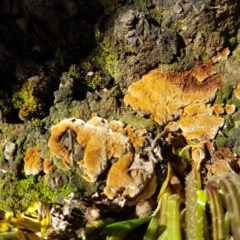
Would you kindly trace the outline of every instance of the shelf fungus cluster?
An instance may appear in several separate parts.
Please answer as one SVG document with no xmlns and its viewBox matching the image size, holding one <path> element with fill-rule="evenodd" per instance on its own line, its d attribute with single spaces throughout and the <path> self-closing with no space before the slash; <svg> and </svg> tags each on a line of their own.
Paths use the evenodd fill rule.
<svg viewBox="0 0 240 240">
<path fill-rule="evenodd" d="M 46 173 L 48 173 L 54 169 L 55 167 L 50 160 L 46 159 L 42 159 L 40 156 L 40 148 L 39 146 L 35 146 L 35 147 L 28 148 L 26 151 L 24 159 L 24 171 L 26 175 L 36 175 L 42 171 L 43 171 Z"/>
<path fill-rule="evenodd" d="M 204 63 L 199 61 L 193 69 L 182 72 L 165 73 L 158 70 L 153 70 L 142 77 L 142 79 L 134 83 L 128 88 L 128 92 L 124 99 L 125 104 L 131 106 L 134 110 L 138 110 L 148 112 L 154 120 L 160 124 L 170 128 L 180 129 L 184 137 L 188 140 L 196 139 L 200 141 L 204 139 L 204 141 L 213 139 L 217 133 L 218 129 L 222 127 L 224 123 L 224 119 L 214 112 L 214 107 L 209 104 L 214 98 L 217 91 L 221 86 L 221 79 L 223 72 L 218 72 L 214 65 L 214 61 L 212 60 L 206 63 Z"/>
<path fill-rule="evenodd" d="M 147 199 L 155 192 L 156 184 L 156 177 L 154 168 L 157 158 L 150 158 L 146 159 L 144 155 L 136 152 L 139 149 L 148 149 L 149 145 L 146 135 L 146 131 L 133 129 L 132 127 L 126 126 L 120 121 L 108 121 L 100 117 L 94 117 L 86 122 L 80 119 L 72 118 L 63 120 L 51 128 L 51 135 L 48 144 L 51 153 L 62 160 L 63 164 L 68 167 L 71 167 L 72 151 L 65 146 L 60 140 L 66 132 L 70 130 L 75 134 L 77 144 L 83 147 L 83 154 L 82 159 L 78 159 L 78 164 L 82 170 L 83 177 L 90 182 L 96 182 L 99 176 L 103 174 L 109 169 L 107 174 L 106 185 L 104 189 L 104 194 L 110 199 L 121 205 L 134 205 L 137 201 Z"/>
</svg>

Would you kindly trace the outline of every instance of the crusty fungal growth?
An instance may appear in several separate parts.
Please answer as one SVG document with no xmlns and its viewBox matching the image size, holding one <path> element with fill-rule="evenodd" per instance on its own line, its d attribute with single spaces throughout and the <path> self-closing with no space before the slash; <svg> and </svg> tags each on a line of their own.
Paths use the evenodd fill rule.
<svg viewBox="0 0 240 240">
<path fill-rule="evenodd" d="M 106 186 L 104 190 L 105 195 L 110 199 L 116 199 L 120 204 L 122 200 L 137 198 L 140 193 L 141 195 L 141 200 L 144 200 L 150 197 L 155 191 L 157 185 L 156 181 L 156 177 L 154 171 L 154 163 L 150 158 L 148 161 L 141 159 L 139 155 L 135 155 L 135 158 L 132 153 L 128 153 L 121 158 L 115 163 L 114 163 L 109 171 L 107 179 Z M 149 188 L 145 191 L 142 191 L 146 188 Z M 134 201 L 132 200 L 131 205 Z"/>
<path fill-rule="evenodd" d="M 195 77 L 198 82 L 202 82 L 206 80 L 208 77 L 213 75 L 217 73 L 216 69 L 215 68 L 212 63 L 212 61 L 210 61 L 205 65 L 201 64 L 203 63 L 199 61 L 200 62 L 197 62 L 196 66 L 192 69 L 191 74 L 194 78 Z"/>
<path fill-rule="evenodd" d="M 128 88 L 128 92 L 124 98 L 125 105 L 130 105 L 135 110 L 142 110 L 150 113 L 152 118 L 160 124 L 165 124 L 178 118 L 183 112 L 183 108 L 191 104 L 200 103 L 206 103 L 213 99 L 217 90 L 220 86 L 220 80 L 221 74 L 217 75 L 211 61 L 205 65 L 200 61 L 193 69 L 183 72 L 169 73 L 165 73 L 158 70 L 153 70 L 142 77 L 142 79 L 134 83 Z"/>
<path fill-rule="evenodd" d="M 234 93 L 237 99 L 240 100 L 240 83 L 238 84 L 237 85 L 235 89 L 234 88 Z"/>
<path fill-rule="evenodd" d="M 236 108 L 237 107 L 233 104 L 226 104 L 225 107 L 226 113 L 229 114 L 233 114 L 235 112 Z"/>
<path fill-rule="evenodd" d="M 86 122 L 82 121 L 84 120 L 74 118 L 66 119 L 51 128 L 51 135 L 48 144 L 51 152 L 55 155 L 62 160 L 65 165 L 68 166 L 70 161 L 71 151 L 64 147 L 60 141 L 61 138 L 65 132 L 69 129 L 73 130 L 77 136 L 76 138 L 77 142 L 85 148 L 85 150 L 82 164 L 83 170 L 86 175 L 86 179 L 92 182 L 95 182 L 100 174 L 107 168 L 108 162 L 111 158 L 119 158 L 131 150 L 131 145 L 127 137 L 117 132 L 112 131 L 108 124 L 108 121 L 103 119 L 99 117 L 95 117 Z"/>
<path fill-rule="evenodd" d="M 145 185 L 145 187 L 142 191 L 142 192 L 137 195 L 138 196 L 133 199 L 131 199 L 126 202 L 126 205 L 131 206 L 136 205 L 138 202 L 147 200 L 148 199 L 155 193 L 157 186 L 157 177 L 155 173 L 154 173 L 152 177 L 149 182 Z"/>
<path fill-rule="evenodd" d="M 188 115 L 190 116 L 198 114 L 211 115 L 213 114 L 213 110 L 214 110 L 211 106 L 210 104 L 198 103 L 194 103 L 196 104 L 191 104 L 185 107 L 184 110 L 183 115 Z"/>
<path fill-rule="evenodd" d="M 231 51 L 227 48 L 224 49 L 219 53 L 215 56 L 212 57 L 212 60 L 214 63 L 219 62 L 226 61 L 228 59 L 230 52 Z"/>
<path fill-rule="evenodd" d="M 199 103 L 195 103 L 197 104 L 191 104 L 185 107 L 184 109 L 183 116 L 181 116 L 179 121 L 178 124 L 182 132 L 182 134 L 187 140 L 191 140 L 196 139 L 200 141 L 205 141 L 212 140 L 216 135 L 220 127 L 221 128 L 222 127 L 224 123 L 224 119 L 219 116 L 219 112 L 216 113 L 216 111 L 217 110 L 215 104 L 213 107 L 209 104 Z M 215 116 L 214 113 L 215 113 L 217 114 Z"/>
<path fill-rule="evenodd" d="M 109 199 L 122 206 L 125 204 L 129 205 L 133 205 L 140 201 L 146 200 L 154 194 L 157 184 L 155 172 L 156 156 L 159 157 L 160 149 L 154 156 L 150 154 L 148 159 L 143 153 L 144 148 L 148 153 L 152 147 L 147 139 L 147 132 L 144 130 L 138 130 L 126 125 L 119 121 L 114 120 L 109 122 L 96 116 L 86 122 L 75 118 L 65 119 L 51 128 L 51 135 L 48 143 L 51 153 L 60 158 L 67 167 L 71 167 L 70 161 L 72 160 L 72 150 L 67 148 L 62 142 L 62 138 L 66 132 L 70 130 L 74 132 L 77 143 L 84 148 L 84 152 L 83 159 L 79 163 L 83 170 L 85 179 L 91 182 L 97 181 L 98 176 L 106 170 L 108 166 L 112 164 L 107 175 L 106 185 L 104 189 L 104 193 Z M 137 153 L 139 148 L 141 148 L 141 154 Z M 114 159 L 115 163 L 111 163 L 110 159 Z M 156 149 L 161 147 L 153 145 Z"/>
<path fill-rule="evenodd" d="M 46 174 L 47 172 L 47 174 L 56 169 L 56 167 L 52 162 L 52 161 L 48 159 L 44 159 L 43 164 L 43 169 Z"/>
<path fill-rule="evenodd" d="M 225 110 L 224 109 L 224 104 L 222 103 L 218 103 L 220 104 L 215 104 L 213 105 L 214 111 L 215 114 L 218 115 L 224 114 Z"/>
<path fill-rule="evenodd" d="M 28 148 L 26 151 L 26 153 L 24 159 L 24 170 L 26 175 L 35 175 L 39 173 L 39 172 L 43 170 L 43 160 L 39 155 L 40 149 L 37 145 L 36 147 Z"/>
<path fill-rule="evenodd" d="M 224 123 L 224 119 L 220 117 L 214 115 L 210 115 L 199 114 L 192 116 L 187 115 L 182 117 L 179 122 L 179 126 L 182 131 L 182 133 L 186 139 L 190 140 L 193 139 L 198 139 L 199 141 L 206 140 L 212 140 L 215 136 L 217 133 L 220 127 L 222 127 Z"/>
</svg>

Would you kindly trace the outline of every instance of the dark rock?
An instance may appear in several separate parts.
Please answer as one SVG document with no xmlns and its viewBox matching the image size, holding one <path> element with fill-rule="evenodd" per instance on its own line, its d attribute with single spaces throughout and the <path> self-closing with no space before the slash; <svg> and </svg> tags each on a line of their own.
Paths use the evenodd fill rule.
<svg viewBox="0 0 240 240">
<path fill-rule="evenodd" d="M 109 41 L 110 47 L 109 52 L 113 54 L 113 58 L 107 60 L 112 72 L 112 76 L 121 86 L 126 87 L 129 83 L 131 77 L 131 81 L 138 78 L 145 72 L 161 63 L 171 63 L 175 58 L 179 51 L 178 46 L 178 38 L 175 31 L 167 28 L 160 28 L 149 21 L 144 13 L 136 10 L 128 10 L 120 14 L 112 19 L 108 28 L 105 41 Z M 164 50 L 168 48 L 168 51 Z"/>
<path fill-rule="evenodd" d="M 208 59 L 215 55 L 227 45 L 231 48 L 236 44 L 236 39 L 234 40 L 239 23 L 238 13 L 240 9 L 240 4 L 235 1 L 230 1 L 222 0 L 210 2 L 209 0 L 201 1 L 180 1 L 147 1 L 148 3 L 141 1 L 137 1 L 133 4 L 127 4 L 111 15 L 105 26 L 103 45 L 102 49 L 105 53 L 105 66 L 111 75 L 121 86 L 126 87 L 132 82 L 138 79 L 148 71 L 159 66 L 166 65 L 174 65 L 173 70 L 184 70 L 193 66 L 193 62 L 198 58 Z"/>
</svg>

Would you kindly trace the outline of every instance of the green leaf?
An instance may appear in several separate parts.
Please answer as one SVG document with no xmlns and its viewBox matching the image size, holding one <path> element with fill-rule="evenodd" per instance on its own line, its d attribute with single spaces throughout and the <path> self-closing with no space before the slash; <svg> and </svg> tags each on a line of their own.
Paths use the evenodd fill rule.
<svg viewBox="0 0 240 240">
<path fill-rule="evenodd" d="M 166 193 L 170 193 L 171 191 L 169 187 L 169 183 L 172 176 L 172 168 L 169 162 L 168 164 L 168 171 L 167 176 L 161 187 L 160 191 L 158 195 L 158 201 L 161 198 L 162 194 Z"/>
<path fill-rule="evenodd" d="M 9 221 L 7 220 L 0 220 L 0 233 L 5 232 L 9 229 Z"/>
<path fill-rule="evenodd" d="M 18 237 L 16 232 L 14 231 L 10 232 L 0 233 L 0 240 L 19 240 L 19 237 Z"/>
<path fill-rule="evenodd" d="M 143 239 L 146 240 L 156 240 L 158 238 L 158 234 L 159 220 L 159 215 L 157 214 L 153 216 L 151 220 L 149 225 L 148 226 L 147 230 Z"/>
<path fill-rule="evenodd" d="M 28 219 L 19 217 L 19 218 L 12 217 L 10 220 L 10 224 L 17 228 L 22 229 L 23 229 L 36 233 L 41 231 L 41 224 L 38 222 L 32 221 Z"/>
<path fill-rule="evenodd" d="M 167 199 L 171 191 L 169 187 L 169 182 L 172 175 L 172 168 L 169 162 L 168 165 L 168 172 L 165 180 L 162 185 L 158 195 L 158 205 L 154 213 L 144 237 L 144 240 L 157 240 L 159 235 L 160 234 L 165 230 L 166 226 L 166 213 Z"/>
<path fill-rule="evenodd" d="M 203 190 L 197 190 L 197 209 L 196 214 L 197 214 L 196 218 L 198 222 L 197 224 L 196 224 L 198 228 L 197 230 L 197 234 L 199 234 L 199 238 L 200 240 L 203 236 L 203 240 L 204 238 L 205 240 L 209 239 L 209 234 L 207 221 L 206 214 L 206 207 L 208 199 L 206 192 Z"/>
<path fill-rule="evenodd" d="M 108 224 L 108 222 L 101 220 L 97 220 L 95 221 L 94 221 L 90 223 L 87 224 L 85 228 L 85 233 L 88 235 L 93 233 L 97 230 L 102 229 Z"/>
<path fill-rule="evenodd" d="M 182 148 L 180 148 L 176 149 L 176 151 L 177 155 L 185 161 L 189 163 L 191 159 L 191 156 L 190 151 L 191 147 L 187 145 L 186 147 Z"/>
<path fill-rule="evenodd" d="M 167 232 L 167 230 L 165 230 L 159 237 L 157 240 L 169 240 Z"/>
<path fill-rule="evenodd" d="M 129 232 L 135 228 L 145 223 L 150 221 L 152 217 L 153 216 L 146 216 L 148 217 L 137 218 L 139 219 L 134 219 L 123 221 L 118 222 L 110 224 L 103 229 L 102 233 L 110 235 L 109 234 L 113 235 L 111 234 L 117 234 L 121 232 Z"/>
</svg>

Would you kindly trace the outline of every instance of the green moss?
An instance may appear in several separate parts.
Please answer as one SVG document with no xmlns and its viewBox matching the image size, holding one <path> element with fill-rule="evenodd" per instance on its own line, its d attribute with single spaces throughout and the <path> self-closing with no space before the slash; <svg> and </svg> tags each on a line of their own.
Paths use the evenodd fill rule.
<svg viewBox="0 0 240 240">
<path fill-rule="evenodd" d="M 117 65 L 116 58 L 114 53 L 110 53 L 106 56 L 105 61 L 105 67 L 106 69 L 113 78 L 115 78 L 117 73 L 116 69 Z"/>
<path fill-rule="evenodd" d="M 230 136 L 231 135 L 233 130 L 231 129 L 234 129 L 235 125 L 234 121 L 231 116 L 227 115 L 225 117 L 224 115 L 225 122 L 224 126 L 222 130 L 223 134 L 227 136 Z"/>
<path fill-rule="evenodd" d="M 70 193 L 76 191 L 76 187 L 68 183 L 59 184 L 59 187 L 52 189 L 49 185 L 45 183 L 42 177 L 31 176 L 19 178 L 15 174 L 10 174 L 5 176 L 0 179 L 0 185 L 1 189 L 0 196 L 0 209 L 5 210 L 17 212 L 22 212 L 26 210 L 30 205 L 36 202 L 42 202 L 42 201 L 46 202 L 56 203 L 59 198 L 64 198 L 68 197 Z"/>
<path fill-rule="evenodd" d="M 102 82 L 102 78 L 100 74 L 100 72 L 94 72 L 92 76 L 87 76 L 86 78 L 86 82 L 88 87 L 91 92 L 91 90 L 93 91 L 97 90 L 100 86 L 101 88 Z"/>
<path fill-rule="evenodd" d="M 58 194 L 51 189 L 47 184 L 41 183 L 39 185 L 39 189 L 43 197 L 44 198 L 51 202 L 52 203 L 56 203 L 58 196 Z"/>
<path fill-rule="evenodd" d="M 45 86 L 39 86 L 39 81 L 29 80 L 20 88 L 22 89 L 17 90 L 13 93 L 12 100 L 12 101 L 14 108 L 19 110 L 19 116 L 22 120 L 35 118 L 40 116 L 43 115 L 43 109 L 44 109 L 42 95 L 42 91 L 45 91 L 46 94 L 46 89 L 41 88 Z"/>
<path fill-rule="evenodd" d="M 94 183 L 87 182 L 83 177 L 82 178 L 83 174 L 81 170 L 76 170 L 78 171 L 71 171 L 69 175 L 69 182 L 67 186 L 66 185 L 64 190 L 64 188 L 60 191 L 67 192 L 70 190 L 72 192 L 73 192 L 77 194 L 82 198 L 91 196 L 99 190 L 99 186 L 101 183 L 101 181 L 99 181 L 93 184 Z"/>
<path fill-rule="evenodd" d="M 218 148 L 224 147 L 227 140 L 227 137 L 223 135 L 219 135 L 214 139 L 216 140 L 214 140 L 217 147 Z"/>
<path fill-rule="evenodd" d="M 120 113 L 119 120 L 134 127 L 134 128 L 141 129 L 145 129 L 149 131 L 161 132 L 161 128 L 159 124 L 158 124 L 154 121 L 151 119 L 146 119 L 141 116 L 137 115 L 137 114 L 126 111 L 127 112 L 124 112 Z"/>
<path fill-rule="evenodd" d="M 75 64 L 71 64 L 73 65 L 70 65 L 68 72 L 69 76 L 75 78 L 80 78 L 81 76 L 79 67 Z"/>
<path fill-rule="evenodd" d="M 99 64 L 102 65 L 106 72 L 110 74 L 112 78 L 117 78 L 118 72 L 118 62 L 116 58 L 116 49 L 113 49 L 111 45 L 110 39 L 109 39 L 105 36 L 99 31 L 96 32 L 98 33 L 96 33 L 100 43 L 96 52 L 97 55 L 96 59 Z"/>
<path fill-rule="evenodd" d="M 221 87 L 222 88 L 218 90 L 216 94 L 216 98 L 214 103 L 218 104 L 219 103 L 225 103 L 231 98 L 233 90 L 233 86 L 230 84 L 225 84 Z"/>
<path fill-rule="evenodd" d="M 38 201 L 39 199 L 39 194 L 35 179 L 32 177 L 30 177 L 20 180 L 14 175 L 9 174 L 0 180 L 1 191 L 0 194 L 0 209 L 12 211 L 17 212 L 21 212 L 25 210 L 33 203 Z"/>
<path fill-rule="evenodd" d="M 227 99 L 227 104 L 231 104 L 235 105 L 236 109 L 240 109 L 240 100 L 236 98 L 235 94 L 233 94 L 232 98 L 228 100 Z"/>
<path fill-rule="evenodd" d="M 60 190 L 60 194 L 65 198 L 68 197 L 70 193 L 76 191 L 76 188 L 73 188 L 68 185 L 65 185 L 67 186 L 63 186 Z"/>
<path fill-rule="evenodd" d="M 238 112 L 234 113 L 232 117 L 235 124 L 235 127 L 238 127 L 236 126 L 236 122 L 239 123 L 240 121 L 240 111 L 236 111 Z"/>
<path fill-rule="evenodd" d="M 26 112 L 34 112 L 37 106 L 37 102 L 33 95 L 30 93 L 33 92 L 34 87 L 30 85 L 25 88 L 24 88 L 19 91 L 14 93 L 13 96 L 13 104 L 15 108 L 20 109 L 20 113 L 23 117 L 29 114 L 29 113 Z"/>
<path fill-rule="evenodd" d="M 41 196 L 40 199 L 45 201 L 49 201 L 54 204 L 54 203 L 58 202 L 58 199 L 61 198 L 67 198 L 71 192 L 75 192 L 76 190 L 76 188 L 73 188 L 68 185 L 70 184 L 65 184 L 58 189 L 54 189 L 54 190 L 50 188 L 50 186 L 46 184 L 42 181 L 41 180 L 38 184 L 39 188 L 39 192 Z"/>
</svg>

